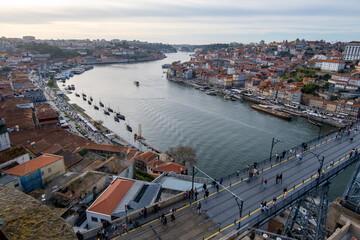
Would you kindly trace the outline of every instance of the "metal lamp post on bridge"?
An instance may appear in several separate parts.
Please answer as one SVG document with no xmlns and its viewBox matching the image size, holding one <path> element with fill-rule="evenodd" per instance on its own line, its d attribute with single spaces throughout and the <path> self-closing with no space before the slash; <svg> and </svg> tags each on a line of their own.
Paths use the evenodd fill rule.
<svg viewBox="0 0 360 240">
<path fill-rule="evenodd" d="M 322 171 L 324 161 L 325 157 L 321 155 L 315 153 L 311 151 L 307 151 L 312 154 L 316 157 L 320 164 L 320 167 L 319 178 Z"/>
<path fill-rule="evenodd" d="M 239 222 L 237 229 L 240 229 L 241 223 L 242 214 L 243 204 L 244 200 L 239 197 L 227 188 L 226 188 L 221 184 L 217 181 L 204 172 L 198 168 L 194 166 L 193 165 L 192 184 L 192 191 L 194 191 L 194 186 L 195 174 L 199 172 L 200 172 L 210 179 L 211 180 L 223 188 L 223 189 L 231 194 L 236 202 L 237 205 L 239 210 L 239 219 L 238 224 Z"/>
<path fill-rule="evenodd" d="M 270 154 L 269 161 L 271 162 L 273 148 L 277 143 L 282 142 L 284 142 L 276 138 L 272 138 L 272 142 Z"/>
</svg>

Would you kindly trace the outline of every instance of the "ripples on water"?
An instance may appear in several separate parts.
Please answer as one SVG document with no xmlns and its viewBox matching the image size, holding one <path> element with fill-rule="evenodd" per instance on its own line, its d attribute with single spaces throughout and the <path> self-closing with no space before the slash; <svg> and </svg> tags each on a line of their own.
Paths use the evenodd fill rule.
<svg viewBox="0 0 360 240">
<path fill-rule="evenodd" d="M 239 168 L 243 168 L 247 164 L 267 158 L 270 151 L 272 137 L 278 138 L 285 142 L 276 144 L 275 150 L 281 151 L 317 136 L 318 127 L 308 124 L 306 119 L 296 117 L 290 122 L 253 110 L 250 103 L 239 101 L 235 102 L 227 101 L 220 97 L 209 96 L 202 92 L 187 86 L 166 80 L 161 65 L 178 60 L 189 61 L 189 54 L 183 53 L 174 54 L 168 54 L 168 58 L 160 61 L 132 64 L 96 66 L 94 69 L 70 79 L 66 84 L 74 84 L 78 93 L 85 93 L 93 97 L 97 104 L 100 99 L 106 106 L 110 106 L 116 111 L 120 110 L 136 133 L 138 124 L 142 124 L 142 131 L 143 135 L 149 143 L 165 151 L 171 146 L 184 145 L 192 146 L 196 149 L 199 160 L 198 166 L 216 178 L 234 172 Z M 113 120 L 113 116 L 105 116 L 102 111 L 95 110 L 80 98 L 76 98 L 73 93 L 69 98 L 85 109 L 88 114 L 95 120 L 103 120 L 105 125 L 127 140 L 146 152 L 145 148 L 134 143 L 132 134 L 126 131 L 124 121 L 118 123 Z M 133 82 L 140 81 L 140 86 L 136 87 Z"/>
</svg>

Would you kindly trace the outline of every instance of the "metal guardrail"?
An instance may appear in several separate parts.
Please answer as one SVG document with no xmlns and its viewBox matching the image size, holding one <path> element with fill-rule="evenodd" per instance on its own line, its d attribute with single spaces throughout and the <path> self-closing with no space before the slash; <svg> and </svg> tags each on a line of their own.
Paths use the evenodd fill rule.
<svg viewBox="0 0 360 240">
<path fill-rule="evenodd" d="M 279 202 L 268 210 L 262 213 L 258 213 L 256 217 L 247 222 L 245 226 L 242 227 L 238 230 L 228 235 L 227 238 L 237 236 L 248 229 L 250 225 L 251 226 L 259 226 L 266 222 L 270 219 L 279 214 L 284 210 L 291 206 L 295 201 L 303 197 L 308 193 L 328 182 L 334 177 L 341 172 L 347 167 L 355 162 L 360 158 L 360 154 L 356 154 L 358 155 L 353 156 L 339 165 L 329 171 L 326 172 L 318 178 L 314 179 L 309 184 L 304 187 L 293 193 L 288 195 L 288 197 Z"/>
<path fill-rule="evenodd" d="M 321 143 L 322 143 L 337 132 L 339 130 L 335 130 L 321 136 L 320 139 L 317 137 L 306 142 L 305 142 L 308 146 L 309 149 L 313 143 L 317 143 L 314 145 Z M 257 168 L 260 173 L 262 171 L 261 166 L 265 166 L 264 165 L 272 162 L 276 163 L 275 159 L 275 155 L 272 156 L 272 161 L 269 160 L 269 157 L 261 161 L 257 162 Z M 296 152 L 299 152 L 299 150 L 302 150 L 302 145 L 300 144 L 290 149 L 288 149 L 286 150 L 288 159 L 290 157 L 288 154 L 291 149 L 296 150 Z M 229 180 L 234 177 L 237 177 L 237 172 L 234 172 L 222 178 L 225 180 Z M 240 173 L 247 173 L 247 169 L 246 167 L 244 168 L 239 170 Z M 253 169 L 253 166 L 250 166 L 251 169 Z"/>
</svg>

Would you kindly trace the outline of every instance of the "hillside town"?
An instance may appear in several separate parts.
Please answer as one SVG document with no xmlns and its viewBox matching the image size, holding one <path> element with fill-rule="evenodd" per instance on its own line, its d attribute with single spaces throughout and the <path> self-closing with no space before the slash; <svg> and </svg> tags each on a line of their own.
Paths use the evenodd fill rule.
<svg viewBox="0 0 360 240">
<path fill-rule="evenodd" d="M 256 102 L 275 106 L 281 105 L 282 110 L 298 115 L 302 115 L 337 126 L 356 120 L 360 115 L 359 89 L 360 85 L 360 66 L 357 62 L 360 58 L 360 42 L 338 43 L 328 43 L 324 41 L 308 41 L 298 39 L 294 41 L 273 42 L 266 44 L 262 41 L 258 44 L 249 44 L 219 49 L 204 53 L 203 49 L 195 49 L 195 55 L 187 62 L 181 63 L 175 62 L 168 68 L 167 75 L 168 79 L 192 85 L 210 95 L 214 95 L 218 93 L 228 100 L 236 100 L 236 97 Z"/>
<path fill-rule="evenodd" d="M 119 41 L 106 41 L 36 40 L 32 37 L 25 37 L 21 39 L 11 39 L 1 38 L 0 43 L 0 184 L 9 188 L 23 191 L 51 209 L 73 227 L 75 233 L 79 228 L 81 231 L 101 225 L 105 220 L 110 222 L 113 216 L 111 211 L 107 218 L 93 217 L 98 213 L 102 214 L 102 208 L 97 206 L 118 197 L 117 205 L 129 205 L 126 212 L 132 212 L 185 190 L 184 186 L 177 189 L 162 187 L 160 183 L 152 182 L 156 179 L 164 181 L 167 174 L 182 175 L 186 176 L 188 167 L 176 163 L 165 153 L 160 154 L 148 151 L 143 152 L 125 142 L 114 141 L 112 132 L 95 122 L 86 115 L 81 115 L 74 106 L 68 103 L 65 94 L 57 88 L 56 78 L 60 84 L 62 79 L 78 73 L 77 69 L 90 69 L 88 64 L 100 64 L 118 62 L 148 61 L 164 58 L 163 52 L 176 50 L 168 46 L 149 44 L 154 50 L 147 49 L 145 43 L 126 43 L 128 47 L 118 47 Z M 22 48 L 27 44 L 45 44 L 48 53 L 38 53 Z M 96 200 L 104 191 L 108 191 L 109 199 Z M 126 199 L 118 198 L 119 192 L 129 192 Z M 115 211 L 118 217 L 126 214 L 124 209 Z M 13 236 L 17 238 L 22 235 L 20 231 Z M 69 51 L 76 51 L 76 57 Z M 9 208 L 5 203 L 2 208 Z M 53 45 L 57 48 L 47 48 Z"/>
<path fill-rule="evenodd" d="M 0 38 L 0 184 L 26 193 L 51 209 L 73 227 L 74 232 L 86 232 L 92 236 L 116 219 L 126 219 L 130 215 L 139 217 L 144 215 L 144 209 L 150 206 L 157 209 L 184 197 L 194 185 L 200 190 L 204 184 L 211 184 L 210 179 L 192 178 L 189 169 L 190 165 L 184 162 L 177 162 L 166 153 L 140 150 L 123 141 L 118 136 L 118 141 L 109 136 L 113 133 L 84 114 L 80 113 L 75 105 L 70 104 L 57 86 L 57 82 L 90 69 L 88 65 L 156 60 L 164 57 L 166 52 L 176 51 L 172 46 L 113 40 L 37 40 L 33 37 L 27 36 L 20 39 Z M 359 76 L 360 42 L 330 44 L 322 41 L 298 41 L 251 44 L 202 53 L 198 48 L 189 62 L 173 62 L 167 71 L 168 79 L 189 84 L 212 94 L 223 94 L 230 99 L 237 97 L 256 102 L 288 106 L 293 114 L 306 111 L 307 115 L 341 125 L 358 119 L 360 112 L 359 92 L 360 80 Z M 49 52 L 42 51 L 44 46 Z"/>
</svg>

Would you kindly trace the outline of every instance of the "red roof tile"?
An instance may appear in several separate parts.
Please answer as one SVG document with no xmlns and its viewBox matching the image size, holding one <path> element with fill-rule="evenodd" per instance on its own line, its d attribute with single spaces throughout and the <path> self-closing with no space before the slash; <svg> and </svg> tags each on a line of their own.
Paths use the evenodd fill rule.
<svg viewBox="0 0 360 240">
<path fill-rule="evenodd" d="M 5 173 L 13 175 L 21 176 L 21 177 L 33 172 L 39 169 L 57 161 L 63 159 L 63 157 L 61 156 L 49 154 L 44 154 L 34 159 L 24 163 L 12 168 L 5 171 Z"/>
<path fill-rule="evenodd" d="M 136 159 L 137 159 L 147 164 L 148 163 L 153 160 L 157 158 L 159 155 L 155 153 L 148 151 L 136 157 Z"/>
<path fill-rule="evenodd" d="M 111 152 L 120 153 L 126 150 L 126 147 L 117 146 L 113 145 L 105 145 L 94 143 L 90 143 L 84 148 L 91 150 L 107 151 Z"/>
<path fill-rule="evenodd" d="M 182 165 L 173 162 L 169 162 L 171 163 L 168 163 L 153 169 L 153 171 L 158 172 L 171 172 L 180 173 L 187 170 L 188 168 Z"/>
<path fill-rule="evenodd" d="M 135 181 L 127 179 L 125 179 L 117 178 L 102 194 L 92 205 L 88 210 L 90 211 L 108 215 L 111 215 L 115 209 L 132 186 Z"/>
</svg>

